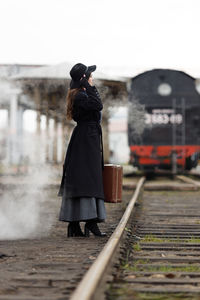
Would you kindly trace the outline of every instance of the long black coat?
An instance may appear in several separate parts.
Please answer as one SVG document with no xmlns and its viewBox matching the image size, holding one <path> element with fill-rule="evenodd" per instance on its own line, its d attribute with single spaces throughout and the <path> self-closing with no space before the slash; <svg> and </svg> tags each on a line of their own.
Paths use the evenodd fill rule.
<svg viewBox="0 0 200 300">
<path fill-rule="evenodd" d="M 76 95 L 74 99 L 72 115 L 77 124 L 73 131 L 68 147 L 63 168 L 63 175 L 58 194 L 58 196 L 62 196 L 64 192 L 67 197 L 95 197 L 104 199 L 102 176 L 103 162 L 103 154 L 102 131 L 100 123 L 101 119 L 101 111 L 103 107 L 99 94 L 95 86 L 90 86 L 88 83 L 86 90 L 80 90 Z"/>
</svg>

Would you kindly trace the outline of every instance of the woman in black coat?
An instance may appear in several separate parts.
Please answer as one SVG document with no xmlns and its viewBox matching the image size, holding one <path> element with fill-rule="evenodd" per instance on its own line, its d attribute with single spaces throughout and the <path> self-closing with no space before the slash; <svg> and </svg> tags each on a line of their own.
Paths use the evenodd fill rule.
<svg viewBox="0 0 200 300">
<path fill-rule="evenodd" d="M 98 222 L 103 222 L 106 217 L 102 176 L 103 163 L 103 150 L 101 122 L 101 111 L 103 107 L 100 96 L 95 86 L 92 86 L 92 72 L 96 70 L 96 65 L 87 67 L 79 63 L 74 66 L 69 73 L 72 78 L 67 96 L 67 120 L 73 119 L 77 124 L 73 131 L 68 147 L 63 168 L 63 174 L 61 184 L 59 189 L 58 196 L 62 196 L 62 201 L 59 218 L 60 221 L 69 222 L 68 229 L 68 236 L 89 236 L 90 230 L 94 235 L 101 236 L 105 236 L 105 233 L 101 233 L 97 225 Z M 85 220 L 85 230 L 84 235 L 81 230 L 79 222 Z"/>
</svg>

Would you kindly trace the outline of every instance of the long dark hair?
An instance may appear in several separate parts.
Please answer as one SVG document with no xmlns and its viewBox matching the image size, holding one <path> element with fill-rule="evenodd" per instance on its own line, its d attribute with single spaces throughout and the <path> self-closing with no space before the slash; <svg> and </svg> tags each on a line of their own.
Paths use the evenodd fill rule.
<svg viewBox="0 0 200 300">
<path fill-rule="evenodd" d="M 67 120 L 72 120 L 72 116 L 73 104 L 74 99 L 76 95 L 81 89 L 82 88 L 76 88 L 74 89 L 69 89 L 67 95 L 66 99 L 67 103 Z"/>
</svg>

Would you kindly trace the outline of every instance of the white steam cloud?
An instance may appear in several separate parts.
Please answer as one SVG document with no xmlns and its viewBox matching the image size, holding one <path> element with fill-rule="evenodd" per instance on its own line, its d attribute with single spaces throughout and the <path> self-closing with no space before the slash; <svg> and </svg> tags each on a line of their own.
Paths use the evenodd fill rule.
<svg viewBox="0 0 200 300">
<path fill-rule="evenodd" d="M 49 232 L 56 218 L 56 214 L 57 212 L 54 205 L 52 205 L 52 200 L 55 201 L 54 197 L 50 194 L 52 191 L 47 190 L 46 187 L 49 183 L 53 175 L 54 169 L 48 166 L 42 167 L 41 166 L 32 168 L 30 174 L 20 179 L 20 177 L 16 178 L 16 188 L 6 188 L 6 191 L 1 191 L 0 198 L 0 240 L 31 238 L 39 237 L 48 235 Z"/>
</svg>

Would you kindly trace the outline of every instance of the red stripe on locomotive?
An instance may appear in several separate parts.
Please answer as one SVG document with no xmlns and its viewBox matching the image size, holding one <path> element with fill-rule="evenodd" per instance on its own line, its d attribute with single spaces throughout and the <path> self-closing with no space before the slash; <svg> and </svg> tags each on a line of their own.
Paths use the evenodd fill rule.
<svg viewBox="0 0 200 300">
<path fill-rule="evenodd" d="M 191 145 L 179 146 L 181 145 L 171 146 L 168 145 L 164 146 L 153 146 L 149 145 L 137 146 L 133 145 L 135 146 L 130 146 L 131 153 L 131 157 L 136 156 L 139 164 L 144 166 L 153 165 L 158 166 L 162 164 L 163 165 L 171 165 L 172 161 L 171 159 L 172 155 L 173 152 L 176 151 L 177 157 L 177 164 L 180 165 L 185 166 L 185 159 L 200 151 L 200 146 L 196 145 Z"/>
</svg>

